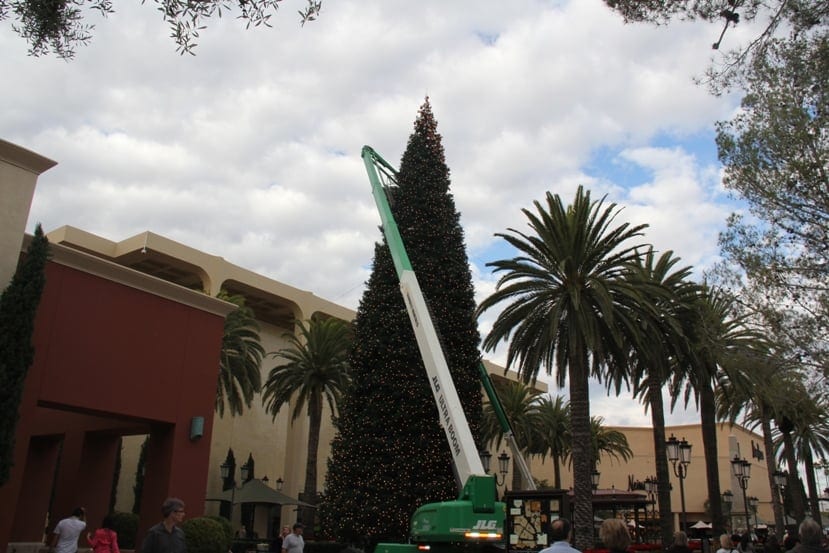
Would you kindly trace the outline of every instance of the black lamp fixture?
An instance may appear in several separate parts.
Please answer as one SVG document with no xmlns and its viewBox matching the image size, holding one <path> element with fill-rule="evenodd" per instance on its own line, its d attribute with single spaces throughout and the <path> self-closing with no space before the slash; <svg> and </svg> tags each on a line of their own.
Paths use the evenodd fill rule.
<svg viewBox="0 0 829 553">
<path fill-rule="evenodd" d="M 276 481 L 276 489 L 277 491 L 281 491 L 283 487 L 284 483 L 284 481 L 280 476 Z"/>
<path fill-rule="evenodd" d="M 691 453 L 692 445 L 683 438 L 679 441 L 672 433 L 665 445 L 668 459 L 671 462 L 675 476 L 679 479 L 680 485 L 681 506 L 682 518 L 682 530 L 687 532 L 688 528 L 687 521 L 687 513 L 685 503 L 684 480 L 687 476 L 688 465 L 691 463 Z"/>
<path fill-rule="evenodd" d="M 594 491 L 598 489 L 600 478 L 600 474 L 601 474 L 595 467 L 593 471 L 591 474 L 591 482 L 592 488 Z"/>
<path fill-rule="evenodd" d="M 232 479 L 231 484 L 231 513 L 230 517 L 232 521 L 232 515 L 235 502 L 235 492 L 237 488 L 234 474 L 233 473 L 234 465 L 226 462 L 220 465 L 220 473 L 223 480 L 227 481 L 229 478 Z M 250 467 L 247 462 L 240 467 L 240 473 L 242 485 L 249 480 L 250 473 Z"/>
<path fill-rule="evenodd" d="M 743 493 L 746 524 L 746 529 L 750 531 L 750 523 L 748 505 L 748 500 L 746 492 L 751 470 L 751 463 L 744 458 L 741 459 L 737 454 L 731 461 L 733 475 L 737 480 Z"/>
<path fill-rule="evenodd" d="M 502 486 L 504 483 L 507 472 L 508 474 L 510 457 L 504 450 L 497 458 L 499 466 L 498 472 L 495 476 L 497 486 Z M 479 453 L 484 470 L 486 474 L 490 474 L 490 466 L 492 455 L 487 449 Z"/>
</svg>

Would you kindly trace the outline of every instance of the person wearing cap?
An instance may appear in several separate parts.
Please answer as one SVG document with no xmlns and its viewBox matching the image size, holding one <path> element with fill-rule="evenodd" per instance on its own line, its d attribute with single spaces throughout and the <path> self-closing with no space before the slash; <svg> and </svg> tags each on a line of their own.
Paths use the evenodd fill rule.
<svg viewBox="0 0 829 553">
<path fill-rule="evenodd" d="M 185 513 L 183 501 L 177 498 L 168 498 L 162 505 L 161 511 L 163 520 L 149 529 L 141 547 L 141 553 L 186 553 L 187 550 L 184 531 L 179 526 L 183 521 Z"/>
<path fill-rule="evenodd" d="M 284 537 L 282 545 L 282 553 L 303 553 L 304 543 L 302 535 L 304 526 L 298 522 L 293 525 L 293 532 Z"/>
</svg>

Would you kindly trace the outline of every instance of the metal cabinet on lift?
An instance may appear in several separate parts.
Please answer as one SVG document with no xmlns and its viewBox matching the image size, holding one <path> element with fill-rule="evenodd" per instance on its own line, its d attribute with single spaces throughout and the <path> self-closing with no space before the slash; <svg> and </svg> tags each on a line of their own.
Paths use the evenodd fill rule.
<svg viewBox="0 0 829 553">
<path fill-rule="evenodd" d="M 503 500 L 506 504 L 506 515 L 505 536 L 506 548 L 508 552 L 525 553 L 540 551 L 550 545 L 549 536 L 551 522 L 559 517 L 571 518 L 568 490 L 558 489 L 547 489 L 527 491 L 506 491 Z"/>
</svg>

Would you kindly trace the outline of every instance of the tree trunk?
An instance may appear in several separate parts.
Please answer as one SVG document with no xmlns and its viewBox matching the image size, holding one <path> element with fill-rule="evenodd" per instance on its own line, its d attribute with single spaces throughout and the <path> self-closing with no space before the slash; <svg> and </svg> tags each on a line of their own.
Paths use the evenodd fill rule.
<svg viewBox="0 0 829 553">
<path fill-rule="evenodd" d="M 319 440 L 322 416 L 322 397 L 310 397 L 309 402 L 309 433 L 307 449 L 307 458 L 304 488 L 303 501 L 313 504 L 317 504 L 317 464 Z M 305 531 L 309 538 L 314 538 L 314 532 L 316 509 L 308 507 L 303 509 L 303 522 L 309 529 Z"/>
<path fill-rule="evenodd" d="M 552 457 L 554 473 L 554 487 L 560 490 L 561 486 L 561 475 L 560 462 L 561 462 L 559 454 L 554 454 Z"/>
<path fill-rule="evenodd" d="M 721 504 L 721 493 L 719 483 L 719 474 L 716 425 L 716 408 L 713 388 L 710 380 L 706 380 L 700 387 L 700 415 L 707 485 L 707 489 L 712 518 L 721 529 L 723 525 L 723 516 Z"/>
<path fill-rule="evenodd" d="M 760 405 L 761 424 L 763 433 L 764 451 L 766 457 L 768 470 L 767 473 L 772 500 L 772 505 L 775 523 L 775 533 L 779 542 L 782 543 L 784 531 L 784 524 L 783 511 L 781 507 L 782 495 L 778 493 L 778 490 L 774 480 L 774 473 L 777 469 L 774 453 L 774 448 L 772 436 L 771 421 L 766 414 L 767 410 L 766 406 Z"/>
<path fill-rule="evenodd" d="M 569 366 L 571 421 L 574 497 L 573 511 L 574 515 L 573 525 L 575 537 L 574 547 L 582 551 L 593 548 L 593 515 L 591 474 L 595 466 L 591 445 L 589 397 L 589 381 L 587 367 L 588 359 L 583 347 L 572 347 L 577 344 L 571 344 L 571 350 L 568 362 Z"/>
<path fill-rule="evenodd" d="M 790 514 L 795 520 L 795 524 L 799 525 L 805 517 L 805 508 L 801 491 L 800 480 L 798 476 L 798 468 L 793 441 L 791 434 L 791 428 L 784 422 L 780 429 L 783 434 L 784 444 L 784 450 L 788 467 L 788 480 L 786 488 L 787 494 L 792 507 Z"/>
<path fill-rule="evenodd" d="M 666 448 L 664 409 L 662 394 L 662 386 L 659 378 L 655 375 L 649 375 L 647 384 L 648 388 L 648 401 L 651 411 L 654 446 L 654 460 L 656 472 L 660 532 L 663 547 L 668 547 L 672 542 L 673 526 L 670 491 L 669 487 L 670 479 Z"/>
<path fill-rule="evenodd" d="M 821 517 L 819 503 L 819 494 L 816 483 L 815 474 L 814 462 L 811 449 L 807 447 L 804 453 L 804 465 L 809 495 L 809 505 L 811 512 L 811 517 L 823 528 Z"/>
</svg>

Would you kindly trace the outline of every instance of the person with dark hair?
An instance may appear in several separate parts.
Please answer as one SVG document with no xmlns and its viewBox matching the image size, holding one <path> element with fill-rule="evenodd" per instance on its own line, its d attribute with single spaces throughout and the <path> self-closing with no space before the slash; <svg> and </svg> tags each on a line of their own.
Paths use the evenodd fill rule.
<svg viewBox="0 0 829 553">
<path fill-rule="evenodd" d="M 754 553 L 754 548 L 751 533 L 749 530 L 746 530 L 740 537 L 738 548 L 739 553 Z"/>
<path fill-rule="evenodd" d="M 168 498 L 162 505 L 161 512 L 163 520 L 149 529 L 141 547 L 141 553 L 186 553 L 187 550 L 184 531 L 179 527 L 185 516 L 184 502 L 177 498 Z"/>
<path fill-rule="evenodd" d="M 81 534 L 86 527 L 85 517 L 87 516 L 83 507 L 76 507 L 70 516 L 59 521 L 55 527 L 50 540 L 50 547 L 54 553 L 76 553 L 78 548 L 78 540 Z"/>
<path fill-rule="evenodd" d="M 603 521 L 599 530 L 599 537 L 604 546 L 609 549 L 610 553 L 626 553 L 627 549 L 631 543 L 631 537 L 629 531 L 625 522 L 619 519 L 611 518 Z"/>
<path fill-rule="evenodd" d="M 297 522 L 293 526 L 293 532 L 283 538 L 282 549 L 282 553 L 303 553 L 304 545 L 304 540 L 302 535 L 304 527 L 302 523 Z"/>
<path fill-rule="evenodd" d="M 569 542 L 572 526 L 569 520 L 565 518 L 558 518 L 550 523 L 550 532 L 549 536 L 551 545 L 540 552 L 543 553 L 581 553 L 571 546 Z"/>
<path fill-rule="evenodd" d="M 111 515 L 106 515 L 103 520 L 100 528 L 97 529 L 94 534 L 87 532 L 87 540 L 92 549 L 93 553 L 120 553 L 117 538 L 117 534 L 113 528 L 113 519 Z"/>
</svg>

